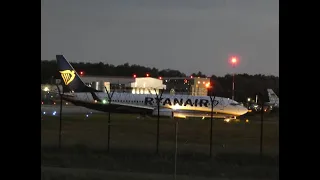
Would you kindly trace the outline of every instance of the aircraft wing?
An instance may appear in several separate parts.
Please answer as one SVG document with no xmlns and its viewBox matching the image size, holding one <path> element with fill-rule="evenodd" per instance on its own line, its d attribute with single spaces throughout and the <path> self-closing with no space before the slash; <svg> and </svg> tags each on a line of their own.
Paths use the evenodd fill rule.
<svg viewBox="0 0 320 180">
<path fill-rule="evenodd" d="M 129 109 L 136 110 L 154 110 L 154 108 L 149 106 L 138 105 L 126 103 L 112 102 L 111 104 L 107 104 L 107 106 L 113 106 L 117 109 L 115 110 L 125 110 L 123 109 L 131 110 Z"/>
<path fill-rule="evenodd" d="M 151 112 L 155 109 L 153 107 L 147 106 L 137 105 L 126 103 L 112 102 L 110 105 L 109 103 L 105 104 L 101 103 L 102 102 L 92 103 L 86 102 L 70 99 L 66 100 L 69 101 L 75 105 L 83 106 L 90 109 L 93 109 L 105 112 L 109 112 L 109 110 L 112 110 L 113 112 L 126 113 L 132 113 L 147 112 Z"/>
</svg>

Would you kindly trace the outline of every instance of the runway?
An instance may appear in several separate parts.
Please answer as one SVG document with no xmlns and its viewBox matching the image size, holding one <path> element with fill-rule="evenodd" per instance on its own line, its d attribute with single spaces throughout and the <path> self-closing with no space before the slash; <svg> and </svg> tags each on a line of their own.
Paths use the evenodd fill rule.
<svg viewBox="0 0 320 180">
<path fill-rule="evenodd" d="M 68 114 L 72 115 L 73 114 L 93 114 L 91 113 L 98 114 L 103 114 L 104 112 L 93 110 L 83 107 L 79 106 L 69 105 L 63 105 L 62 108 L 62 114 L 66 115 Z M 60 105 L 41 105 L 41 114 L 44 115 L 58 115 L 60 111 Z"/>
<path fill-rule="evenodd" d="M 62 108 L 62 114 L 65 115 L 87 115 L 87 117 L 92 114 L 108 114 L 105 112 L 94 110 L 89 109 L 81 106 L 69 105 L 63 105 Z M 41 105 L 41 115 L 58 116 L 60 111 L 60 105 L 58 104 L 54 105 Z M 239 119 L 242 119 L 244 122 L 247 118 L 248 119 L 250 123 L 256 123 L 260 124 L 261 122 L 260 116 L 251 116 L 247 117 L 243 117 Z M 264 120 L 264 124 L 271 124 L 276 123 L 279 121 L 276 117 L 276 120 L 274 116 L 273 118 L 271 117 L 265 116 Z"/>
</svg>

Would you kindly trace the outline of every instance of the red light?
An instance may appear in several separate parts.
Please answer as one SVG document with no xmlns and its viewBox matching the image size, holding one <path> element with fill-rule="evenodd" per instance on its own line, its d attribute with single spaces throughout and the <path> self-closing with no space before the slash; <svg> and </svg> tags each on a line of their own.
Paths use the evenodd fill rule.
<svg viewBox="0 0 320 180">
<path fill-rule="evenodd" d="M 190 77 L 191 78 L 193 78 L 192 74 Z"/>
<path fill-rule="evenodd" d="M 80 71 L 80 75 L 83 75 L 85 73 L 82 71 Z"/>
<path fill-rule="evenodd" d="M 136 74 L 134 74 L 133 77 L 136 78 Z"/>
<path fill-rule="evenodd" d="M 231 61 L 233 64 L 237 63 L 237 58 L 236 57 L 232 57 Z"/>
<path fill-rule="evenodd" d="M 160 81 L 162 78 L 160 75 L 159 77 Z"/>
<path fill-rule="evenodd" d="M 146 76 L 149 77 L 149 74 L 147 72 Z"/>
<path fill-rule="evenodd" d="M 232 67 L 236 67 L 240 62 L 240 58 L 241 59 L 239 55 L 232 55 L 230 56 L 229 57 L 229 62 L 231 66 L 232 64 Z"/>
</svg>

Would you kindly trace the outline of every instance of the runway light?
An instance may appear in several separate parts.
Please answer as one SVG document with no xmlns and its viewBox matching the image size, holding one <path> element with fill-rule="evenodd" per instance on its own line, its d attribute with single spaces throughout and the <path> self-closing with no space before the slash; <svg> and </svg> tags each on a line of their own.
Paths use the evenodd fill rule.
<svg viewBox="0 0 320 180">
<path fill-rule="evenodd" d="M 48 87 L 44 87 L 43 91 L 44 90 L 45 91 L 49 91 L 49 88 Z"/>
</svg>

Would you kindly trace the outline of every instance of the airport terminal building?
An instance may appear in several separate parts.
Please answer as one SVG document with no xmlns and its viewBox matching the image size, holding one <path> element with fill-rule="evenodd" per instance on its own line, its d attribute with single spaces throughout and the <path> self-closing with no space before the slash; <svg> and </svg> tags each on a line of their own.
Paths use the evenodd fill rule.
<svg viewBox="0 0 320 180">
<path fill-rule="evenodd" d="M 92 76 L 86 75 L 81 77 L 85 84 L 97 90 L 101 91 L 106 92 L 106 88 L 110 93 L 110 89 L 116 92 L 128 92 L 134 94 L 154 94 L 158 93 L 163 89 L 165 94 L 182 94 L 198 96 L 206 96 L 208 92 L 208 88 L 211 88 L 210 82 L 210 78 L 190 77 L 176 77 L 164 78 L 142 77 L 124 77 Z M 55 85 L 41 85 L 41 89 L 44 91 L 56 91 L 57 89 Z M 61 82 L 59 78 L 56 81 L 57 85 Z"/>
<path fill-rule="evenodd" d="M 110 89 L 119 92 L 130 92 L 134 94 L 152 94 L 159 93 L 160 88 L 161 89 L 166 89 L 166 87 L 163 83 L 163 81 L 157 78 L 147 77 L 141 77 L 137 78 L 129 77 L 107 77 L 87 76 L 83 76 L 82 79 L 87 85 L 97 90 L 102 90 L 100 91 L 106 92 L 106 88 L 110 93 Z"/>
<path fill-rule="evenodd" d="M 163 80 L 157 78 L 147 77 L 141 77 L 137 78 L 129 77 L 124 77 L 92 76 L 87 75 L 81 77 L 82 81 L 88 86 L 100 91 L 106 92 L 106 88 L 110 93 L 110 90 L 114 90 L 116 92 L 130 92 L 134 94 L 152 94 L 159 93 L 159 91 L 163 89 L 165 90 L 167 86 L 163 84 Z M 45 84 L 41 84 L 41 87 L 42 91 L 57 91 L 57 89 L 56 85 Z M 56 84 L 60 84 L 61 80 L 60 79 L 56 79 Z M 62 87 L 63 86 L 59 85 L 61 90 Z"/>
<path fill-rule="evenodd" d="M 208 88 L 211 88 L 210 79 L 210 78 L 190 77 L 173 77 L 169 78 L 163 78 L 164 84 L 165 84 L 167 88 L 167 92 L 178 94 L 186 94 L 196 96 L 207 96 L 208 94 Z"/>
<path fill-rule="evenodd" d="M 142 77 L 105 77 L 87 76 L 83 76 L 82 79 L 87 85 L 99 90 L 105 91 L 106 86 L 109 92 L 111 88 L 115 90 L 115 91 L 130 92 L 134 94 L 155 94 L 155 92 L 159 93 L 160 90 L 164 89 L 164 93 L 169 94 L 184 94 L 198 96 L 206 96 L 208 92 L 208 88 L 210 88 L 210 78 L 190 77 L 176 77 L 164 78 Z"/>
</svg>

